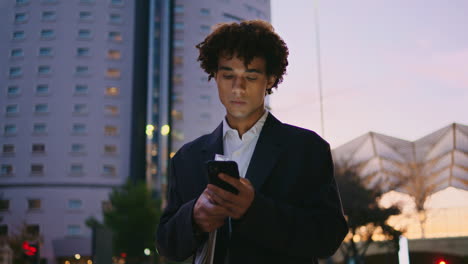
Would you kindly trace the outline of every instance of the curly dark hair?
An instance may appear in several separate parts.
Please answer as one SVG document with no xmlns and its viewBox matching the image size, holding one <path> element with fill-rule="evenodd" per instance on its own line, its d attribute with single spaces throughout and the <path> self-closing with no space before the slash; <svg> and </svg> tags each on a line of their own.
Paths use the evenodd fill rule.
<svg viewBox="0 0 468 264">
<path fill-rule="evenodd" d="M 279 35 L 275 33 L 273 28 L 270 23 L 260 20 L 249 20 L 238 23 L 222 23 L 215 26 L 214 31 L 195 47 L 199 49 L 199 55 L 198 59 L 203 70 L 209 74 L 209 80 L 214 76 L 218 69 L 218 60 L 220 55 L 231 57 L 235 54 L 239 57 L 243 59 L 246 67 L 252 61 L 254 57 L 259 57 L 265 59 L 266 65 L 266 76 L 274 76 L 277 78 L 272 88 L 277 88 L 278 84 L 282 82 L 288 63 L 287 59 L 289 52 L 285 43 Z M 266 93 L 271 94 L 273 89 L 268 89 Z"/>
</svg>

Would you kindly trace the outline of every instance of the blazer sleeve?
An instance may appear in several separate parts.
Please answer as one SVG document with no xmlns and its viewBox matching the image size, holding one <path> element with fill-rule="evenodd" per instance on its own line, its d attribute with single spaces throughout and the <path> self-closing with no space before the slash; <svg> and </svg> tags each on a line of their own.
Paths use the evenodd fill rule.
<svg viewBox="0 0 468 264">
<path fill-rule="evenodd" d="M 317 150 L 317 145 L 308 146 L 309 151 L 305 160 L 311 161 L 304 166 L 305 170 L 291 173 L 299 173 L 301 186 L 299 190 L 303 199 L 300 204 L 293 204 L 280 200 L 267 197 L 257 190 L 251 206 L 243 217 L 234 224 L 235 232 L 243 239 L 247 239 L 260 246 L 275 250 L 282 251 L 286 250 L 289 255 L 306 258 L 315 257 L 323 258 L 333 255 L 348 232 L 347 224 L 343 214 L 339 193 L 333 175 L 333 163 L 328 143 L 322 145 L 318 153 L 312 153 Z"/>
<path fill-rule="evenodd" d="M 179 175 L 176 169 L 181 161 L 177 154 L 171 161 L 171 165 L 169 175 L 168 203 L 161 217 L 157 233 L 157 247 L 160 254 L 171 260 L 178 261 L 183 261 L 190 257 L 202 243 L 206 240 L 205 234 L 196 234 L 193 224 L 193 208 L 197 199 L 193 199 L 183 204 L 180 192 L 178 184 L 182 175 Z"/>
</svg>

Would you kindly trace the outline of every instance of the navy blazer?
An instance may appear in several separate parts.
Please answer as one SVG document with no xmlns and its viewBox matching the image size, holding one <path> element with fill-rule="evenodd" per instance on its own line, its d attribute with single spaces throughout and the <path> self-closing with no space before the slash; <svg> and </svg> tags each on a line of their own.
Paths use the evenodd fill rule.
<svg viewBox="0 0 468 264">
<path fill-rule="evenodd" d="M 317 258 L 329 257 L 337 250 L 348 231 L 333 173 L 333 164 L 329 144 L 314 132 L 282 123 L 270 113 L 261 132 L 247 171 L 246 176 L 254 186 L 255 196 L 251 206 L 243 217 L 233 223 L 232 235 L 229 244 L 229 263 L 317 263 Z M 194 233 L 192 216 L 194 204 L 208 184 L 204 166 L 205 161 L 213 160 L 216 153 L 223 154 L 222 122 L 211 134 L 205 135 L 183 146 L 172 159 L 169 177 L 168 203 L 161 218 L 157 233 L 157 246 L 160 254 L 172 260 L 180 261 L 189 258 L 207 240 L 207 235 L 197 237 Z"/>
</svg>

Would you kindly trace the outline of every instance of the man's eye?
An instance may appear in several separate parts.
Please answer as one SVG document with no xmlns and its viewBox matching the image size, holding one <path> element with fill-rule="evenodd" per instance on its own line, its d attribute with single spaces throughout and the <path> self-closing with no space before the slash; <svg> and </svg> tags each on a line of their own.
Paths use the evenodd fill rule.
<svg viewBox="0 0 468 264">
<path fill-rule="evenodd" d="M 257 80 L 257 77 L 246 77 L 246 79 L 252 81 Z"/>
<path fill-rule="evenodd" d="M 223 78 L 227 79 L 231 79 L 234 77 L 231 75 L 223 75 Z"/>
</svg>

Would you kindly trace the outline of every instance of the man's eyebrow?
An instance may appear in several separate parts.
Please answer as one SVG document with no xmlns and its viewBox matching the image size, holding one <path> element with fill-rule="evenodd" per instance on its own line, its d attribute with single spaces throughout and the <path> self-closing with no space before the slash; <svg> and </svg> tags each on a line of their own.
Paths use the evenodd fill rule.
<svg viewBox="0 0 468 264">
<path fill-rule="evenodd" d="M 219 66 L 218 70 L 222 70 L 233 71 L 233 69 L 229 67 L 225 66 Z"/>
<path fill-rule="evenodd" d="M 260 70 L 256 69 L 247 69 L 246 72 L 251 73 L 257 73 L 262 74 L 264 73 Z"/>
</svg>

